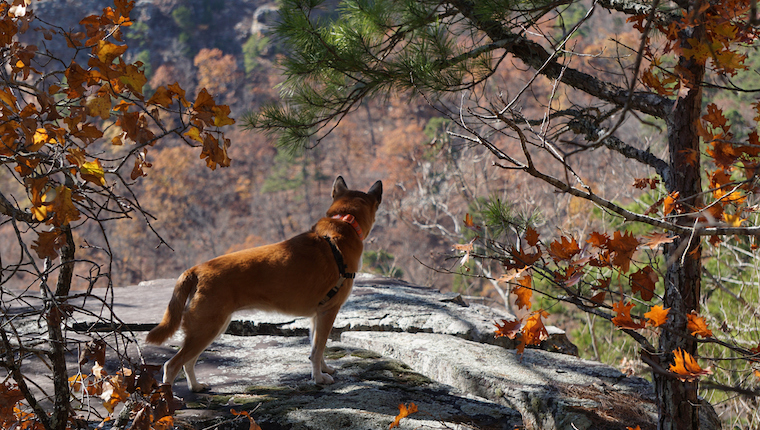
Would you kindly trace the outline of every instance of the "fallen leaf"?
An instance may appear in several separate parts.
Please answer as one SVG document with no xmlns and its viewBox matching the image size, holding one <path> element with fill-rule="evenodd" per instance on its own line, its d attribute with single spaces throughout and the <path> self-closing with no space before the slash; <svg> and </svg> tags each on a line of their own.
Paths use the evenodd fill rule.
<svg viewBox="0 0 760 430">
<path fill-rule="evenodd" d="M 389 429 L 399 426 L 400 420 L 408 416 L 413 413 L 418 412 L 418 408 L 414 403 L 410 403 L 408 407 L 406 405 L 402 404 L 399 405 L 399 414 L 395 417 L 394 421 L 390 424 Z"/>
</svg>

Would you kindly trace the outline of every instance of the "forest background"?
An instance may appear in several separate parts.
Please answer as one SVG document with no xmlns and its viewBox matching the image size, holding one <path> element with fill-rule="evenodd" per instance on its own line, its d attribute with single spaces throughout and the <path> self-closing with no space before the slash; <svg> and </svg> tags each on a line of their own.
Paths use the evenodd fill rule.
<svg viewBox="0 0 760 430">
<path fill-rule="evenodd" d="M 152 217 L 107 224 L 109 244 L 114 256 L 112 278 L 115 286 L 132 285 L 144 280 L 175 277 L 187 268 L 220 254 L 281 240 L 309 228 L 324 212 L 332 180 L 342 174 L 352 187 L 364 188 L 379 178 L 385 182 L 386 196 L 365 252 L 364 270 L 470 296 L 481 296 L 497 307 L 504 303 L 494 282 L 484 277 L 456 276 L 444 272 L 459 269 L 451 246 L 466 239 L 465 218 L 468 213 L 477 219 L 489 209 L 503 210 L 527 218 L 544 237 L 569 236 L 582 237 L 590 232 L 618 227 L 619 223 L 585 201 L 560 194 L 535 178 L 496 168 L 485 150 L 445 134 L 453 126 L 421 98 L 394 97 L 364 102 L 354 114 L 343 119 L 335 131 L 313 149 L 296 153 L 277 147 L 269 136 L 241 129 L 229 130 L 231 167 L 210 171 L 179 139 L 149 152 L 147 178 L 134 186 L 137 199 Z M 157 0 L 137 2 L 131 16 L 136 22 L 124 33 L 130 49 L 127 60 L 144 62 L 149 89 L 178 82 L 192 95 L 204 87 L 221 103 L 229 104 L 234 118 L 279 99 L 277 84 L 283 80 L 275 64 L 283 50 L 266 30 L 276 17 L 277 4 L 258 1 L 230 0 Z M 636 348 L 610 324 L 595 325 L 591 315 L 566 311 L 562 304 L 538 298 L 535 307 L 550 310 L 550 321 L 567 329 L 586 358 L 597 358 L 647 376 L 628 348 Z M 649 177 L 653 173 L 608 151 L 584 158 L 584 172 L 594 172 L 582 180 L 612 201 L 647 208 L 655 199 L 632 186 L 635 179 Z M 636 46 L 641 35 L 620 19 L 599 13 L 591 18 L 594 32 L 582 31 L 573 40 L 573 51 L 590 55 L 589 68 L 615 68 L 609 61 L 622 46 Z M 110 5 L 109 0 L 35 1 L 37 15 L 55 17 L 61 27 L 74 27 L 80 17 Z M 616 131 L 631 144 L 666 158 L 661 129 L 645 122 L 627 121 Z M 718 103 L 735 127 L 753 123 L 750 96 L 734 94 L 710 102 Z M 534 74 L 517 65 L 497 69 L 494 88 L 506 94 L 517 92 Z M 547 110 L 540 100 L 553 90 L 551 81 L 539 79 L 531 88 L 536 98 L 524 97 L 521 109 L 529 118 Z M 91 245 L 79 251 L 78 257 L 98 259 L 101 232 L 76 229 L 77 242 Z M 744 297 L 746 282 L 742 283 L 718 282 L 707 289 L 728 288 L 733 296 Z M 579 2 L 564 13 L 565 20 L 572 21 L 573 13 L 583 15 L 591 2 Z M 710 323 L 714 328 L 731 322 L 717 307 Z M 14 234 L 8 227 L 0 229 L 0 248 Z M 9 286 L 26 287 L 35 279 L 16 277 Z M 41 43 L 43 35 L 28 32 L 29 43 Z M 564 94 L 556 95 L 556 104 L 570 103 Z M 597 350 L 596 343 L 604 341 L 614 347 Z M 732 243 L 710 252 L 730 252 Z"/>
</svg>

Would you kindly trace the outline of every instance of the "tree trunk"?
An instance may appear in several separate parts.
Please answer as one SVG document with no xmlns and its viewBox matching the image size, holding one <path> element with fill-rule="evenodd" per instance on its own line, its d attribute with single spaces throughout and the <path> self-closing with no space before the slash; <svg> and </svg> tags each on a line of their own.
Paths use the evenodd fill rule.
<svg viewBox="0 0 760 430">
<path fill-rule="evenodd" d="M 49 355 L 53 370 L 52 374 L 54 386 L 54 409 L 49 421 L 49 429 L 54 430 L 66 430 L 70 413 L 70 390 L 65 359 L 66 349 L 65 338 L 62 331 L 62 324 L 65 317 L 65 310 L 61 308 L 66 304 L 61 298 L 69 295 L 74 269 L 75 245 L 70 227 L 66 225 L 61 228 L 67 242 L 61 249 L 61 264 L 55 292 L 53 297 L 49 298 L 46 314 L 48 333 L 48 339 L 50 343 Z"/>
<path fill-rule="evenodd" d="M 680 57 L 679 64 L 684 73 L 682 84 L 674 109 L 667 119 L 670 163 L 665 183 L 668 193 L 678 192 L 685 213 L 690 214 L 702 207 L 699 150 L 699 137 L 697 133 L 697 125 L 701 115 L 702 90 L 705 68 L 703 64 Z M 661 332 L 659 343 L 660 358 L 666 369 L 673 363 L 673 351 L 679 348 L 693 355 L 697 353 L 697 343 L 686 338 L 687 315 L 692 311 L 699 311 L 701 280 L 701 249 L 699 237 L 679 237 L 666 248 L 666 265 L 664 307 L 670 307 L 671 320 Z M 669 376 L 654 372 L 653 376 L 659 409 L 658 430 L 695 430 L 699 428 L 699 401 L 697 395 L 698 382 L 686 383 Z M 692 227 L 697 219 L 693 216 L 677 216 L 675 223 Z M 682 34 L 682 41 L 692 38 L 702 39 L 701 30 L 697 27 L 688 34 Z"/>
</svg>

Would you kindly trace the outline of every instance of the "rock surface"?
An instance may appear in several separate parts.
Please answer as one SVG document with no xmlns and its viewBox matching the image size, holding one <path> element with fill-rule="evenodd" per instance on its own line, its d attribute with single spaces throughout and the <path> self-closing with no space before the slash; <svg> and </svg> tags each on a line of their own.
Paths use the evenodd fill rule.
<svg viewBox="0 0 760 430">
<path fill-rule="evenodd" d="M 503 319 L 515 319 L 510 313 L 479 304 L 469 304 L 458 294 L 443 294 L 429 288 L 415 286 L 402 281 L 359 274 L 350 297 L 339 313 L 334 324 L 332 338 L 337 340 L 344 331 L 420 332 L 450 335 L 477 342 L 497 344 L 512 349 L 517 342 L 503 337 L 498 339 L 494 338 L 494 322 Z M 160 321 L 174 287 L 175 279 L 163 279 L 143 282 L 136 286 L 114 289 L 114 311 L 130 329 L 140 331 L 149 329 Z M 309 319 L 254 310 L 237 312 L 226 333 L 240 336 L 263 335 L 294 336 L 308 336 Z M 577 355 L 577 347 L 570 342 L 562 330 L 548 326 L 550 338 L 539 347 L 546 350 L 568 354 Z M 104 324 L 95 316 L 98 303 L 91 303 L 94 316 L 80 320 L 76 327 L 79 331 L 89 329 L 111 329 L 110 325 Z M 132 312 L 134 297 L 150 298 L 142 301 L 137 312 Z M 89 328 L 88 322 L 98 324 Z"/>
<path fill-rule="evenodd" d="M 337 369 L 335 385 L 317 386 L 309 382 L 310 372 L 307 320 L 268 313 L 244 312 L 235 315 L 229 331 L 214 342 L 201 356 L 197 366 L 198 380 L 211 386 L 207 393 L 190 393 L 181 375 L 173 386 L 174 394 L 184 399 L 184 407 L 176 412 L 176 420 L 188 428 L 248 428 L 248 420 L 231 415 L 230 409 L 248 411 L 263 430 L 294 429 L 386 429 L 399 411 L 399 404 L 415 403 L 420 411 L 401 420 L 401 429 L 562 429 L 624 429 L 639 426 L 643 430 L 656 428 L 656 412 L 651 385 L 644 379 L 626 376 L 614 368 L 567 354 L 528 349 L 521 357 L 512 349 L 493 343 L 493 320 L 511 317 L 504 312 L 465 302 L 462 298 L 392 280 L 362 276 L 358 281 L 354 292 L 339 315 L 333 338 L 328 344 L 326 360 Z M 183 336 L 178 332 L 162 346 L 144 345 L 145 332 L 160 319 L 173 289 L 174 280 L 161 280 L 113 290 L 94 301 L 91 296 L 85 305 L 89 312 L 72 316 L 71 327 L 82 337 L 110 337 L 115 330 L 134 340 L 126 343 L 123 351 L 149 365 L 160 365 L 177 351 Z M 708 404 L 703 407 L 703 429 L 721 428 Z M 556 344 L 573 353 L 562 331 L 555 329 L 549 350 L 556 350 Z M 106 367 L 111 373 L 125 364 L 108 352 Z M 46 369 L 38 368 L 39 383 L 44 385 Z M 71 374 L 77 370 L 76 357 L 72 356 Z M 103 304 L 109 304 L 117 320 Z"/>
</svg>

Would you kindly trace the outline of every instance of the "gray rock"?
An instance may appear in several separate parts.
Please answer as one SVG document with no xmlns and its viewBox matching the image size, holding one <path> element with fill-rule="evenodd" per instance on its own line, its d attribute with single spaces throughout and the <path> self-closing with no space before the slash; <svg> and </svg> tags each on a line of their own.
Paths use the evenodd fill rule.
<svg viewBox="0 0 760 430">
<path fill-rule="evenodd" d="M 247 428 L 247 421 L 231 420 L 230 409 L 251 411 L 251 415 L 263 429 L 386 429 L 399 412 L 398 405 L 414 403 L 420 411 L 404 419 L 400 428 L 511 429 L 522 423 L 521 415 L 509 407 L 465 393 L 414 372 L 408 365 L 373 352 L 332 341 L 327 350 L 327 359 L 337 370 L 336 383 L 329 386 L 317 386 L 308 382 L 310 371 L 308 338 L 259 335 L 244 337 L 222 335 L 196 364 L 199 381 L 211 384 L 211 392 L 197 394 L 190 393 L 181 378 L 175 383 L 174 392 L 185 400 L 187 406 L 176 413 L 176 420 L 201 429 L 224 422 L 223 428 Z M 169 357 L 181 341 L 181 336 L 174 336 L 164 347 L 144 346 L 146 360 L 160 362 Z"/>
<path fill-rule="evenodd" d="M 651 384 L 644 379 L 626 376 L 612 367 L 575 357 L 538 350 L 525 350 L 523 355 L 499 347 L 436 334 L 345 332 L 341 338 L 342 343 L 368 349 L 409 364 L 414 370 L 439 382 L 451 385 L 461 391 L 487 399 L 519 411 L 526 428 L 538 429 L 583 430 L 593 428 L 622 428 L 639 426 L 646 428 L 656 421 L 656 406 L 652 400 Z"/>
<path fill-rule="evenodd" d="M 235 324 L 202 354 L 197 366 L 198 380 L 211 386 L 209 393 L 190 393 L 182 379 L 175 380 L 174 393 L 185 400 L 185 406 L 176 413 L 177 420 L 192 428 L 248 428 L 247 419 L 232 416 L 230 409 L 248 411 L 264 430 L 293 429 L 370 429 L 387 428 L 399 411 L 399 404 L 415 403 L 420 411 L 402 420 L 400 429 L 512 429 L 516 426 L 534 429 L 624 429 L 631 427 L 656 428 L 656 412 L 651 385 L 643 378 L 627 377 L 612 367 L 568 355 L 528 349 L 519 357 L 515 351 L 493 342 L 493 320 L 512 318 L 506 312 L 467 302 L 459 296 L 418 287 L 394 280 L 363 276 L 356 282 L 355 290 L 336 321 L 335 337 L 328 344 L 326 360 L 337 369 L 335 385 L 317 386 L 311 383 L 306 319 L 261 312 L 242 312 L 234 316 Z M 71 315 L 70 324 L 83 342 L 86 336 L 116 338 L 115 333 L 126 333 L 130 340 L 118 349 L 148 365 L 160 365 L 177 351 L 183 337 L 179 332 L 162 346 L 144 345 L 144 331 L 152 327 L 161 317 L 173 289 L 174 280 L 156 280 L 135 286 L 93 292 L 103 296 L 72 303 L 85 306 L 87 312 Z M 721 428 L 709 404 L 703 405 L 703 430 Z M 111 374 L 125 364 L 109 352 L 106 368 Z M 47 369 L 38 365 L 35 381 L 45 386 Z M 555 329 L 555 337 L 569 343 L 561 330 Z M 76 357 L 71 356 L 72 369 L 76 369 Z"/>
<path fill-rule="evenodd" d="M 358 274 L 352 293 L 336 318 L 332 334 L 334 339 L 338 339 L 341 333 L 348 331 L 382 331 L 415 333 L 420 332 L 450 335 L 477 342 L 490 343 L 513 349 L 517 342 L 503 337 L 498 339 L 494 337 L 494 321 L 511 320 L 516 318 L 507 312 L 479 304 L 468 304 L 459 294 L 443 294 L 434 289 L 416 286 L 394 279 L 376 277 L 366 274 Z M 136 286 L 113 289 L 114 311 L 131 329 L 140 331 L 148 329 L 159 322 L 171 295 L 175 280 L 163 279 L 143 282 Z M 258 335 L 295 336 L 308 336 L 309 319 L 253 310 L 237 312 L 225 333 L 244 336 Z M 551 351 L 577 355 L 577 348 L 568 340 L 564 331 L 556 327 L 548 326 L 549 338 L 538 347 Z M 80 329 L 111 330 L 112 326 L 98 321 L 92 317 L 84 317 L 75 328 Z M 150 297 L 139 306 L 133 309 L 131 302 L 127 297 Z"/>
</svg>

